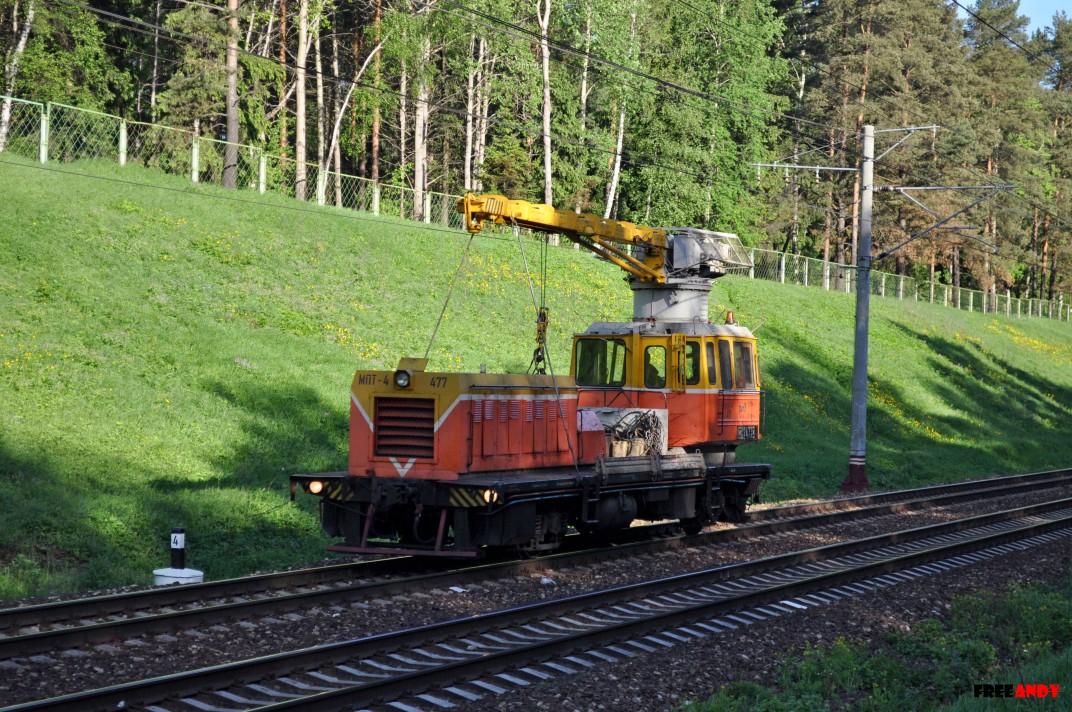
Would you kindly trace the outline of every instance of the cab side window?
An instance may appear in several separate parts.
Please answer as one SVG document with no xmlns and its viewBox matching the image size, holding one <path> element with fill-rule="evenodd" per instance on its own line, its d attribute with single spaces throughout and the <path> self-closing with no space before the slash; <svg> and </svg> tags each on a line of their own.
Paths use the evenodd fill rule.
<svg viewBox="0 0 1072 712">
<path fill-rule="evenodd" d="M 731 351 L 730 342 L 723 340 L 718 341 L 719 349 L 719 361 L 721 377 L 721 388 L 725 390 L 729 390 L 734 388 L 732 369 Z"/>
<path fill-rule="evenodd" d="M 700 343 L 695 341 L 686 341 L 685 358 L 685 371 L 686 385 L 694 385 L 699 383 L 701 370 L 700 365 L 700 360 L 701 354 Z"/>
<path fill-rule="evenodd" d="M 665 387 L 666 381 L 666 351 L 664 347 L 660 346 L 650 346 L 645 349 L 644 356 L 644 384 L 646 388 L 660 389 Z"/>
<path fill-rule="evenodd" d="M 751 390 L 755 388 L 755 381 L 753 371 L 753 365 L 751 345 L 743 342 L 734 342 L 733 348 L 734 352 L 734 368 L 736 376 L 735 388 Z"/>
<path fill-rule="evenodd" d="M 622 386 L 625 381 L 625 368 L 627 352 L 624 341 L 620 339 L 583 339 L 578 341 L 576 349 L 576 376 L 578 384 L 584 386 Z"/>
<path fill-rule="evenodd" d="M 717 385 L 717 376 L 718 372 L 717 361 L 715 354 L 715 349 L 714 342 L 708 341 L 706 344 L 706 352 L 708 375 L 708 382 L 711 387 Z"/>
</svg>

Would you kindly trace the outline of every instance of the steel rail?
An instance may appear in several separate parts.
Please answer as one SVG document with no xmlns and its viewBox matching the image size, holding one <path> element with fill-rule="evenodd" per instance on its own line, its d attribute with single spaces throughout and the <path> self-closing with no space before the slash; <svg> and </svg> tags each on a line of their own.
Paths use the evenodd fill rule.
<svg viewBox="0 0 1072 712">
<path fill-rule="evenodd" d="M 435 677 L 439 673 L 408 674 L 288 701 L 263 709 L 337 709 L 339 704 L 367 705 L 393 696 L 416 694 L 443 679 L 468 679 L 543 656 L 617 640 L 650 629 L 659 629 L 715 612 L 789 598 L 841 582 L 920 563 L 1046 531 L 1072 527 L 1072 497 L 1059 500 L 791 553 L 754 561 L 733 564 L 510 608 L 481 615 L 180 673 L 8 707 L 2 712 L 19 712 L 44 709 L 115 709 L 117 705 L 132 707 L 268 679 L 278 674 L 289 674 L 339 664 L 420 645 L 428 645 L 583 610 L 685 590 L 807 563 L 811 564 L 880 548 L 1056 512 L 1061 516 L 933 547 L 754 591 L 746 591 L 726 602 L 705 602 L 683 609 L 654 614 L 647 620 L 611 626 L 529 646 L 528 654 L 518 650 L 491 652 L 441 667 L 446 678 Z"/>
<path fill-rule="evenodd" d="M 897 501 L 907 496 L 914 498 L 942 495 L 975 488 L 988 488 L 992 486 L 1013 485 L 1042 481 L 1060 481 L 1063 477 L 1072 484 L 1072 468 L 1024 474 L 1001 476 L 934 485 L 904 490 L 896 490 L 888 492 L 842 497 L 822 502 L 793 505 L 750 511 L 748 515 L 751 522 L 757 522 L 772 518 L 781 518 L 814 513 L 817 507 L 835 508 L 861 506 Z"/>
<path fill-rule="evenodd" d="M 969 501 L 1028 492 L 1065 483 L 1064 471 L 1010 477 L 1015 484 L 1005 487 L 1003 478 L 975 481 L 966 484 L 999 485 L 965 491 L 965 486 L 944 485 L 924 488 L 925 498 L 895 501 L 916 490 L 848 498 L 855 503 L 890 502 L 803 516 L 798 513 L 823 508 L 826 503 L 786 507 L 796 518 L 771 519 L 752 525 L 685 536 L 621 544 L 613 548 L 564 552 L 534 560 L 488 563 L 442 572 L 331 587 L 200 606 L 187 609 L 65 627 L 0 638 L 0 659 L 29 655 L 125 637 L 170 632 L 193 626 L 227 622 L 250 616 L 299 610 L 337 600 L 391 596 L 416 590 L 477 582 L 484 579 L 607 560 L 689 546 L 711 546 L 726 542 Z M 91 616 L 146 610 L 152 606 L 171 607 L 188 604 L 210 597 L 238 596 L 284 588 L 270 573 L 260 576 L 179 587 L 169 587 L 102 597 L 103 613 L 91 609 L 98 599 L 77 599 L 69 613 L 67 619 L 85 619 Z M 405 571 L 412 558 L 396 558 L 354 563 L 283 573 L 283 580 L 299 580 L 310 586 L 357 573 L 385 575 Z M 60 602 L 28 609 L 30 614 L 57 613 L 64 610 Z M 17 623 L 18 629 L 41 623 L 29 617 Z M 0 631 L 6 614 L 18 614 L 21 609 L 0 610 Z M 115 608 L 129 599 L 130 608 Z"/>
</svg>

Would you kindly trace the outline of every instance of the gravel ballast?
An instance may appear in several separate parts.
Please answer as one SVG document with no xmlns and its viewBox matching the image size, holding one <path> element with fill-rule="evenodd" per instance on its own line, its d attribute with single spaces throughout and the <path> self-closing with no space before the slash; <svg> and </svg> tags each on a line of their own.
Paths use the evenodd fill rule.
<svg viewBox="0 0 1072 712">
<path fill-rule="evenodd" d="M 536 601 L 844 541 L 894 530 L 902 530 L 1056 498 L 1053 490 L 992 502 L 976 502 L 938 510 L 927 510 L 736 542 L 718 547 L 697 547 L 467 585 L 461 591 L 437 589 L 366 601 L 356 601 L 305 611 L 132 640 L 0 662 L 0 705 L 12 704 L 215 664 L 435 622 Z M 522 693 L 490 697 L 470 705 L 472 709 L 566 709 L 670 709 L 684 699 L 700 699 L 721 685 L 739 679 L 770 683 L 777 662 L 789 651 L 842 636 L 850 640 L 873 641 L 892 629 L 909 630 L 921 619 L 943 615 L 953 595 L 981 589 L 997 590 L 1010 581 L 1024 581 L 1043 572 L 1056 576 L 1067 574 L 1071 550 L 1067 538 L 1061 544 L 1033 551 L 1029 571 L 1021 563 L 998 560 L 836 603 L 750 626 L 739 632 L 680 644 L 657 655 L 646 656 L 527 687 Z"/>
</svg>

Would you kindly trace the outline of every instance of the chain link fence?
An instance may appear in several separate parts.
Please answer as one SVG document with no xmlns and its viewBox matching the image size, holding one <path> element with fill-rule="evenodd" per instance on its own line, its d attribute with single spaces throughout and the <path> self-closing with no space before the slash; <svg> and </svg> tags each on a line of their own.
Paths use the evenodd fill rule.
<svg viewBox="0 0 1072 712">
<path fill-rule="evenodd" d="M 43 104 L 0 95 L 0 151 L 46 162 L 53 161 L 68 163 L 89 159 L 117 161 L 121 166 L 130 161 L 199 183 L 222 184 L 227 143 L 182 129 L 122 119 L 112 115 L 56 103 Z M 462 217 L 453 207 L 460 196 L 427 191 L 420 198 L 412 188 L 379 183 L 360 177 L 321 169 L 317 163 L 306 163 L 305 182 L 298 184 L 298 162 L 292 157 L 274 155 L 257 146 L 237 145 L 236 189 L 300 197 L 310 202 L 462 229 Z M 967 311 L 1072 321 L 1072 305 L 1066 305 L 1063 294 L 1054 300 L 1026 299 L 916 280 L 912 277 L 871 271 L 871 293 L 880 297 L 924 301 Z M 750 250 L 753 264 L 748 277 L 848 293 L 856 290 L 857 270 L 854 266 L 755 248 Z"/>
<path fill-rule="evenodd" d="M 127 159 L 147 167 L 178 175 L 191 175 L 192 146 L 194 137 L 192 132 L 184 131 L 147 123 L 131 121 L 127 123 Z"/>
<path fill-rule="evenodd" d="M 43 104 L 6 97 L 0 97 L 0 152 L 6 152 L 32 159 L 38 158 L 41 147 L 41 129 L 45 108 Z"/>
<path fill-rule="evenodd" d="M 124 123 L 116 117 L 95 111 L 84 110 L 62 104 L 50 103 L 46 105 L 48 133 L 47 142 L 49 160 L 67 163 L 90 159 L 108 159 L 119 162 L 122 145 L 120 141 Z"/>
</svg>

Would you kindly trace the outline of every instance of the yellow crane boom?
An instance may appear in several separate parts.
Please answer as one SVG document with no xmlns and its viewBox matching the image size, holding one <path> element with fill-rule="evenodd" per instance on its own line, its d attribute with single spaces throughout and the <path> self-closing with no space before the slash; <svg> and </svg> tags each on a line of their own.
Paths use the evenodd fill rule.
<svg viewBox="0 0 1072 712">
<path fill-rule="evenodd" d="M 522 227 L 545 233 L 559 234 L 618 266 L 636 277 L 640 282 L 666 283 L 665 255 L 667 248 L 667 232 L 662 229 L 634 224 L 630 222 L 607 219 L 593 213 L 577 213 L 527 201 L 510 199 L 498 194 L 473 195 L 468 193 L 458 201 L 457 210 L 465 215 L 465 227 L 471 234 L 483 230 L 485 221 Z"/>
</svg>

